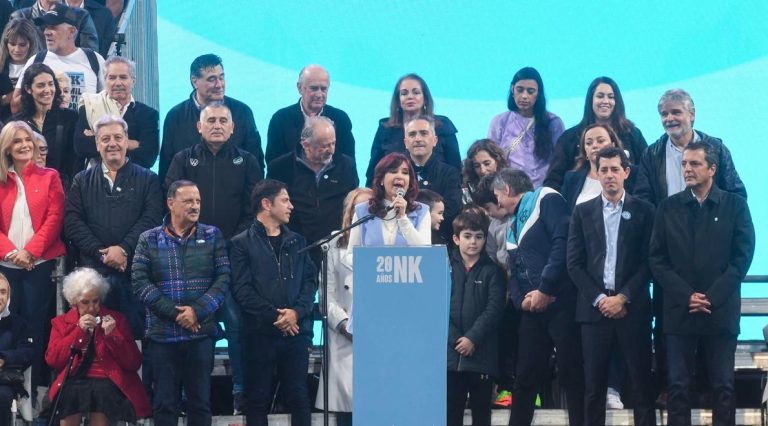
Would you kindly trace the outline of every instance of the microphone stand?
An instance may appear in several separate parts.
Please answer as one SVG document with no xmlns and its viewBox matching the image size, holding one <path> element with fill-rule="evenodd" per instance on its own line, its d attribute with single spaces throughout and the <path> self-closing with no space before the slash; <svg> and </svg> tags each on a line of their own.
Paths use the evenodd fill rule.
<svg viewBox="0 0 768 426">
<path fill-rule="evenodd" d="M 56 424 L 56 420 L 58 417 L 58 408 L 63 392 L 68 381 L 74 359 L 80 352 L 79 348 L 77 348 L 74 344 L 70 346 L 70 353 L 63 378 L 58 391 L 51 411 L 51 415 L 47 426 L 52 426 Z"/>
<path fill-rule="evenodd" d="M 327 286 L 328 268 L 327 262 L 328 258 L 329 242 L 341 234 L 375 218 L 375 214 L 369 214 L 354 222 L 348 226 L 333 232 L 300 250 L 299 254 L 309 251 L 317 247 L 321 248 L 322 253 L 320 282 L 322 290 L 321 296 L 322 300 L 321 310 L 323 351 L 321 371 L 323 378 L 323 426 L 329 426 L 329 403 L 328 386 L 329 380 L 328 371 L 329 373 L 328 363 L 330 355 L 330 350 L 328 340 L 329 331 L 328 320 L 328 290 Z"/>
</svg>

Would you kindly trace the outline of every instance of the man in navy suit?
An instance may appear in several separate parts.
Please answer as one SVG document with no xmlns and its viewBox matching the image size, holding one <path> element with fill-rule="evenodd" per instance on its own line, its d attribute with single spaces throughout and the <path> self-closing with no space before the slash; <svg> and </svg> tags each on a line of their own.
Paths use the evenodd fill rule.
<svg viewBox="0 0 768 426">
<path fill-rule="evenodd" d="M 608 370 L 612 352 L 621 350 L 637 395 L 634 407 L 634 424 L 641 426 L 655 425 L 651 373 L 651 314 L 649 290 L 650 273 L 647 257 L 654 217 L 651 203 L 629 196 L 624 189 L 624 184 L 630 173 L 629 160 L 621 148 L 607 147 L 597 153 L 598 178 L 602 187 L 602 195 L 576 206 L 571 218 L 567 250 L 567 264 L 569 273 L 578 290 L 575 320 L 581 324 L 581 331 L 585 378 L 585 425 L 605 425 Z"/>
</svg>

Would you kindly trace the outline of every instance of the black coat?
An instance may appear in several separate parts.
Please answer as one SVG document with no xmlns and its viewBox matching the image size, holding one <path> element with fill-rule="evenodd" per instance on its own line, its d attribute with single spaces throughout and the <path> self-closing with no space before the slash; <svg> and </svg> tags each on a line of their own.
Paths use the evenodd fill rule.
<svg viewBox="0 0 768 426">
<path fill-rule="evenodd" d="M 755 248 L 755 232 L 747 202 L 739 195 L 721 190 L 714 185 L 701 207 L 689 189 L 685 190 L 662 201 L 657 210 L 651 242 L 649 262 L 655 281 L 662 287 L 664 294 L 664 332 L 670 334 L 738 334 L 741 308 L 740 287 L 752 261 Z M 703 313 L 689 313 L 688 307 L 690 296 L 695 292 L 705 294 L 712 304 L 711 315 Z"/>
<path fill-rule="evenodd" d="M 451 262 L 451 285 L 447 367 L 451 371 L 463 371 L 487 374 L 494 376 L 498 374 L 498 328 L 505 307 L 506 297 L 505 274 L 483 251 L 478 261 L 468 273 L 457 250 L 455 250 Z M 475 351 L 471 357 L 463 357 L 455 350 L 456 342 L 460 337 L 467 337 L 475 346 Z"/>
<path fill-rule="evenodd" d="M 231 288 L 234 299 L 242 309 L 243 317 L 242 327 L 263 334 L 281 336 L 280 332 L 273 324 L 278 318 L 277 308 L 293 308 L 297 313 L 300 333 L 311 337 L 313 320 L 312 312 L 315 293 L 317 289 L 316 280 L 316 270 L 307 253 L 298 254 L 306 245 L 305 239 L 285 226 L 281 226 L 279 259 L 275 254 L 267 238 L 265 228 L 258 220 L 254 220 L 252 225 L 245 231 L 234 237 L 231 242 L 230 259 L 232 270 Z"/>
<path fill-rule="evenodd" d="M 299 153 L 302 149 L 300 143 L 301 133 L 303 129 L 305 119 L 299 103 L 277 110 L 270 120 L 268 130 L 268 138 L 265 156 L 267 164 L 287 153 Z M 333 121 L 336 135 L 336 155 L 344 154 L 355 160 L 355 142 L 352 132 L 352 122 L 344 111 L 326 104 L 321 115 Z"/>
<path fill-rule="evenodd" d="M 196 183 L 200 192 L 201 200 L 200 222 L 218 227 L 227 239 L 248 228 L 253 219 L 250 197 L 254 185 L 263 178 L 263 173 L 255 156 L 232 145 L 231 138 L 215 156 L 205 143 L 199 143 L 176 154 L 165 177 L 164 188 L 165 192 L 173 182 L 180 179 L 185 179 Z"/>
<path fill-rule="evenodd" d="M 556 307 L 565 304 L 572 304 L 575 297 L 575 288 L 568 277 L 566 262 L 566 251 L 570 212 L 562 196 L 558 193 L 552 193 L 542 196 L 540 204 L 540 215 L 532 224 L 522 238 L 518 238 L 518 249 L 509 250 L 510 280 L 510 298 L 516 308 L 520 310 L 526 294 L 534 289 L 557 298 L 551 306 Z"/>
<path fill-rule="evenodd" d="M 4 362 L 4 368 L 15 368 L 23 371 L 31 365 L 34 355 L 34 349 L 33 345 L 29 340 L 30 334 L 28 333 L 26 323 L 23 317 L 12 314 L 0 320 L 0 357 Z"/>
<path fill-rule="evenodd" d="M 76 175 L 66 199 L 64 223 L 64 232 L 67 239 L 71 241 L 79 251 L 80 265 L 94 268 L 104 274 L 110 274 L 116 271 L 101 262 L 99 250 L 114 245 L 119 245 L 128 255 L 129 266 L 141 232 L 160 225 L 163 211 L 159 180 L 155 173 L 134 163 L 129 161 L 117 173 L 114 186 L 111 190 L 99 164 Z M 125 273 L 130 276 L 130 268 Z"/>
<path fill-rule="evenodd" d="M 393 152 L 398 152 L 408 156 L 408 152 L 404 143 L 404 130 L 403 126 L 395 127 L 386 127 L 387 117 L 379 120 L 379 125 L 372 144 L 369 164 L 366 173 L 366 186 L 370 187 L 372 183 L 376 165 L 386 155 Z M 456 136 L 457 130 L 453 124 L 447 117 L 435 115 L 435 130 L 438 141 L 433 153 L 438 159 L 459 170 L 462 169 L 461 156 Z"/>
<path fill-rule="evenodd" d="M 112 15 L 111 11 L 104 6 L 93 0 L 85 0 L 85 8 L 89 13 L 93 21 L 96 31 L 98 35 L 99 45 L 98 51 L 104 58 L 108 58 L 109 49 L 114 38 L 116 30 L 116 25 Z"/>
<path fill-rule="evenodd" d="M 200 112 L 193 98 L 194 90 L 188 99 L 173 107 L 167 114 L 164 122 L 162 144 L 160 149 L 159 174 L 161 181 L 165 181 L 165 175 L 175 154 L 202 141 L 201 137 L 197 129 L 197 124 L 200 116 Z M 245 103 L 225 96 L 224 102 L 231 112 L 234 125 L 234 131 L 229 140 L 232 144 L 253 154 L 257 158 L 259 169 L 264 170 L 264 156 L 261 145 L 261 138 L 256 126 L 252 111 Z"/>
<path fill-rule="evenodd" d="M 666 146 L 669 139 L 669 135 L 665 134 L 650 146 L 642 158 L 637 176 L 634 195 L 658 206 L 661 201 L 668 197 L 666 178 Z M 718 158 L 718 164 L 714 178 L 714 182 L 721 190 L 738 194 L 747 199 L 746 189 L 737 172 L 730 153 L 726 146 L 722 143 L 721 139 L 710 136 L 698 130 L 694 130 L 700 137 L 702 142 L 707 142 L 713 147 Z"/>
<path fill-rule="evenodd" d="M 558 139 L 550 165 L 543 186 L 550 187 L 559 191 L 564 183 L 564 177 L 566 173 L 574 168 L 576 164 L 576 159 L 580 153 L 580 139 L 583 128 L 580 124 L 566 130 Z M 618 135 L 623 147 L 629 154 L 630 163 L 635 164 L 639 163 L 648 145 L 640 130 L 633 126 L 629 133 Z"/>
<path fill-rule="evenodd" d="M 129 158 L 134 162 L 145 168 L 151 168 L 157 159 L 159 148 L 159 115 L 158 111 L 141 102 L 134 102 L 127 109 L 123 117 L 128 125 L 128 139 L 139 141 L 139 148 L 129 152 Z M 80 106 L 79 115 L 74 134 L 74 150 L 79 158 L 98 158 L 100 155 L 96 149 L 95 137 L 84 135 L 84 130 L 91 130 L 84 107 Z"/>
<path fill-rule="evenodd" d="M 340 229 L 343 212 L 343 201 L 347 194 L 358 186 L 359 181 L 355 164 L 352 158 L 344 154 L 336 155 L 330 168 L 326 169 L 318 181 L 315 180 L 315 172 L 308 167 L 305 163 L 297 159 L 293 153 L 288 153 L 270 162 L 267 177 L 281 181 L 285 183 L 292 203 L 294 207 L 288 226 L 293 231 L 304 236 L 309 243 L 313 242 L 335 230 Z"/>
<path fill-rule="evenodd" d="M 603 316 L 592 304 L 600 294 L 605 294 L 604 268 L 607 252 L 602 197 L 598 197 L 575 207 L 571 217 L 567 249 L 567 262 L 569 274 L 578 290 L 576 310 L 576 320 L 582 322 L 598 322 Z M 615 277 L 615 291 L 627 297 L 629 303 L 625 305 L 629 311 L 626 318 L 649 322 L 651 313 L 649 289 L 650 275 L 647 257 L 654 218 L 654 209 L 651 204 L 626 194 L 619 226 L 617 242 L 617 257 Z"/>
<path fill-rule="evenodd" d="M 448 241 L 451 241 L 452 229 L 452 222 L 462 205 L 461 172 L 453 167 L 445 163 L 441 160 L 434 153 L 423 167 L 417 167 L 411 159 L 411 164 L 415 171 L 417 176 L 419 189 L 429 189 L 441 195 L 444 199 L 445 208 L 443 221 L 440 228 L 441 235 Z"/>
</svg>

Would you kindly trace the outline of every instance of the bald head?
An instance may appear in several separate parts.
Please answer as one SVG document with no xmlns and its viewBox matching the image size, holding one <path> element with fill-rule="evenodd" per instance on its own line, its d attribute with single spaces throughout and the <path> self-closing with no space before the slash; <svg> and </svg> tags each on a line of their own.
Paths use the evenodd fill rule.
<svg viewBox="0 0 768 426">
<path fill-rule="evenodd" d="M 328 72 L 322 67 L 318 65 L 308 65 L 300 71 L 297 87 L 301 96 L 301 104 L 305 113 L 309 115 L 318 115 L 322 110 L 326 103 L 330 80 Z"/>
</svg>

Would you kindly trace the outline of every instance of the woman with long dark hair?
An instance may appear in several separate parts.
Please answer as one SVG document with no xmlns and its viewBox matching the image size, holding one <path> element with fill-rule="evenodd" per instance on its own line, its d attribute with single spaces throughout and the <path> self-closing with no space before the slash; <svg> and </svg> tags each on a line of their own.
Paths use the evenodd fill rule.
<svg viewBox="0 0 768 426">
<path fill-rule="evenodd" d="M 647 143 L 639 129 L 625 115 L 625 106 L 621 92 L 616 82 L 611 78 L 603 76 L 594 79 L 589 86 L 585 100 L 583 117 L 580 123 L 564 132 L 558 140 L 550 167 L 543 185 L 560 190 L 566 171 L 571 170 L 574 166 L 580 151 L 580 138 L 585 128 L 590 125 L 596 123 L 610 126 L 621 141 L 631 163 L 638 164 L 647 147 Z"/>
<path fill-rule="evenodd" d="M 435 132 L 438 139 L 433 155 L 442 161 L 456 168 L 461 170 L 461 161 L 459 147 L 456 136 L 457 130 L 448 117 L 433 114 L 434 102 L 427 83 L 418 75 L 411 73 L 400 78 L 395 85 L 391 100 L 389 117 L 381 119 L 371 149 L 371 155 L 366 174 L 366 186 L 370 187 L 373 180 L 375 167 L 384 156 L 392 152 L 407 153 L 404 143 L 404 127 L 413 118 L 426 115 L 435 119 Z"/>
<path fill-rule="evenodd" d="M 407 157 L 399 153 L 391 153 L 383 157 L 374 169 L 372 190 L 375 196 L 367 202 L 355 206 L 354 221 L 369 214 L 375 214 L 375 218 L 352 230 L 349 237 L 349 246 L 369 246 L 392 245 L 399 246 L 431 244 L 431 222 L 428 206 L 415 201 L 419 191 L 416 175 Z"/>
<path fill-rule="evenodd" d="M 538 71 L 531 67 L 524 67 L 515 73 L 512 80 L 507 102 L 508 111 L 495 116 L 491 121 L 488 132 L 488 138 L 496 142 L 504 152 L 510 167 L 524 171 L 530 178 L 535 188 L 541 187 L 549 166 L 556 141 L 564 131 L 563 121 L 554 114 L 547 111 L 544 84 Z"/>
<path fill-rule="evenodd" d="M 473 202 L 472 196 L 479 181 L 484 176 L 502 169 L 508 167 L 507 160 L 502 149 L 493 140 L 487 139 L 481 139 L 476 141 L 469 147 L 466 157 L 463 162 L 463 203 L 468 204 Z"/>
<path fill-rule="evenodd" d="M 62 93 L 53 70 L 45 64 L 36 63 L 30 65 L 23 74 L 20 110 L 14 119 L 26 122 L 34 131 L 44 136 L 48 144 L 49 151 L 47 161 L 47 166 L 58 171 L 66 191 L 72 178 L 78 169 L 73 145 L 74 129 L 77 119 L 77 114 L 74 110 L 60 108 Z"/>
</svg>

